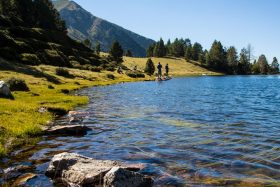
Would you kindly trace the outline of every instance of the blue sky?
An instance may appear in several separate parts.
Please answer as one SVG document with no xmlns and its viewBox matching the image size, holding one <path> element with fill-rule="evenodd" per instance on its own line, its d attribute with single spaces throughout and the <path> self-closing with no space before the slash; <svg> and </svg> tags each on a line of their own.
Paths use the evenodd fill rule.
<svg viewBox="0 0 280 187">
<path fill-rule="evenodd" d="M 107 20 L 144 36 L 157 40 L 161 37 L 165 40 L 179 38 L 189 38 L 194 42 L 199 42 L 208 50 L 211 46 L 212 42 L 216 39 L 221 41 L 223 45 L 227 47 L 232 45 L 236 47 L 240 50 L 245 47 L 250 43 L 254 49 L 254 54 L 257 58 L 261 54 L 265 54 L 270 62 L 275 55 L 280 61 L 280 0 L 74 0 L 79 4 L 94 15 Z"/>
</svg>

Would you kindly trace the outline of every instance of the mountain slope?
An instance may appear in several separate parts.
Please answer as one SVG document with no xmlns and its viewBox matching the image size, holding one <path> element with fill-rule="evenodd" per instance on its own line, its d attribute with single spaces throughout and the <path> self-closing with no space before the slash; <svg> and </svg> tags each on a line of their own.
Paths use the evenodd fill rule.
<svg viewBox="0 0 280 187">
<path fill-rule="evenodd" d="M 79 5 L 73 1 L 63 0 L 54 0 L 53 2 L 55 7 L 60 13 L 61 17 L 65 20 L 68 30 L 69 36 L 77 40 L 83 41 L 88 38 L 92 41 L 92 43 L 100 42 L 103 51 L 108 51 L 111 45 L 115 40 L 119 41 L 122 46 L 125 50 L 131 50 L 134 56 L 138 56 L 142 57 L 146 55 L 146 50 L 154 41 L 139 35 L 107 21 L 94 16 Z"/>
</svg>

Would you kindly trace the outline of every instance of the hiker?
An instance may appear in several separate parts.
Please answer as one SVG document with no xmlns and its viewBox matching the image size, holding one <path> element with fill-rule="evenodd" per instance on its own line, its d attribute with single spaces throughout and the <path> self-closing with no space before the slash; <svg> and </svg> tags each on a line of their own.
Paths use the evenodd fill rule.
<svg viewBox="0 0 280 187">
<path fill-rule="evenodd" d="M 123 71 L 121 67 L 118 67 L 117 71 L 119 74 L 123 74 Z"/>
<path fill-rule="evenodd" d="M 158 69 L 158 78 L 161 78 L 162 76 L 162 66 L 160 62 L 159 62 L 157 67 Z"/>
<path fill-rule="evenodd" d="M 137 64 L 134 68 L 134 71 L 137 71 Z"/>
<path fill-rule="evenodd" d="M 167 63 L 165 67 L 166 75 L 168 78 L 169 70 L 169 65 Z"/>
</svg>

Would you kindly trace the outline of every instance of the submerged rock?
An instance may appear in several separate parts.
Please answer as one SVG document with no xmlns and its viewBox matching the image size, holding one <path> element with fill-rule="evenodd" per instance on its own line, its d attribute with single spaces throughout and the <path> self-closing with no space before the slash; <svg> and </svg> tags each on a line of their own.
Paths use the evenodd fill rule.
<svg viewBox="0 0 280 187">
<path fill-rule="evenodd" d="M 27 173 L 22 175 L 16 179 L 12 186 L 26 186 L 26 183 L 30 180 L 36 177 L 37 177 L 37 175 L 32 173 Z"/>
<path fill-rule="evenodd" d="M 101 185 L 108 186 L 112 186 L 120 184 L 125 184 L 122 186 L 131 186 L 132 182 L 130 181 L 137 179 L 137 184 L 143 184 L 139 181 L 147 182 L 145 184 L 152 184 L 152 179 L 145 176 L 139 173 L 132 172 L 142 169 L 141 167 L 137 168 L 133 165 L 129 165 L 120 162 L 107 160 L 97 160 L 87 157 L 83 156 L 73 153 L 60 153 L 62 154 L 55 155 L 51 161 L 46 173 L 47 176 L 55 180 L 63 181 L 63 184 L 69 186 L 96 186 Z M 124 179 L 127 179 L 127 183 L 125 183 Z M 111 168 L 119 168 L 113 170 Z M 146 185 L 147 187 L 152 185 Z M 106 181 L 106 183 L 103 182 Z"/>
<path fill-rule="evenodd" d="M 92 130 L 92 129 L 83 125 L 65 125 L 61 126 L 53 126 L 48 128 L 44 130 L 44 133 L 48 135 L 63 135 L 78 136 L 82 136 L 87 134 L 87 132 Z"/>
<path fill-rule="evenodd" d="M 0 99 L 1 97 L 4 98 L 14 99 L 14 98 L 8 86 L 4 81 L 0 81 Z"/>
<path fill-rule="evenodd" d="M 24 173 L 26 171 L 30 170 L 32 167 L 31 166 L 19 165 L 18 166 L 12 167 L 7 168 L 3 170 L 3 179 L 5 180 L 9 180 L 14 179 L 18 177 Z"/>
<path fill-rule="evenodd" d="M 118 167 L 113 167 L 104 177 L 104 185 L 102 186 L 119 187 L 143 187 L 152 186 L 152 179 L 141 174 Z"/>
</svg>

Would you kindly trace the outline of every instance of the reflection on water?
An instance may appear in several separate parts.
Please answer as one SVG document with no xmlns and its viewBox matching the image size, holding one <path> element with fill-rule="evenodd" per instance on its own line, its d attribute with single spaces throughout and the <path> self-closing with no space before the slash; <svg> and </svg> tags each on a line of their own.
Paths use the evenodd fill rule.
<svg viewBox="0 0 280 187">
<path fill-rule="evenodd" d="M 148 82 L 123 84 L 105 87 L 97 87 L 84 90 L 80 94 L 89 95 L 91 100 L 89 105 L 78 110 L 89 112 L 82 122 L 94 130 L 84 137 L 47 137 L 36 146 L 36 151 L 32 152 L 19 162 L 34 164 L 36 173 L 41 174 L 39 178 L 33 179 L 30 183 L 50 186 L 50 182 L 43 174 L 52 155 L 65 151 L 75 152 L 99 159 L 112 159 L 124 161 L 148 163 L 148 168 L 143 172 L 154 176 L 156 180 L 155 185 L 189 185 L 193 186 L 202 184 L 211 186 L 220 185 L 224 186 L 229 185 L 276 185 L 280 183 L 280 115 L 279 111 L 280 105 L 279 78 L 275 76 L 266 77 L 244 76 L 227 77 L 200 77 L 175 79 L 164 83 Z M 61 118 L 58 123 L 67 123 L 67 119 Z"/>
</svg>

